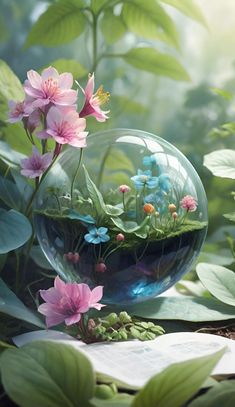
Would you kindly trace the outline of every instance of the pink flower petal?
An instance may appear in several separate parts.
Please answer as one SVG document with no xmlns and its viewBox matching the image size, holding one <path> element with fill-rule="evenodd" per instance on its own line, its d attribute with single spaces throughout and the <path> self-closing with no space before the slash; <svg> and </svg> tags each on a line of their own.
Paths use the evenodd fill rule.
<svg viewBox="0 0 235 407">
<path fill-rule="evenodd" d="M 75 324 L 80 321 L 81 317 L 81 314 L 79 313 L 76 314 L 70 317 L 67 317 L 65 320 L 65 324 L 68 326 Z"/>
<path fill-rule="evenodd" d="M 70 89 L 69 89 L 62 93 L 56 97 L 55 103 L 58 105 L 72 105 L 76 103 L 77 99 L 77 91 Z"/>
<path fill-rule="evenodd" d="M 64 323 L 65 317 L 61 315 L 62 316 L 58 315 L 55 314 L 51 316 L 47 316 L 46 319 L 46 324 L 47 328 L 52 328 L 50 327 L 55 326 L 61 324 L 63 321 Z"/>
<path fill-rule="evenodd" d="M 47 80 L 49 78 L 59 79 L 59 75 L 58 71 L 53 67 L 51 66 L 47 68 L 42 71 L 42 78 L 43 80 Z"/>
<path fill-rule="evenodd" d="M 55 289 L 59 291 L 62 295 L 65 293 L 66 293 L 66 283 L 65 283 L 57 276 L 54 281 L 54 285 Z"/>
<path fill-rule="evenodd" d="M 90 75 L 86 86 L 84 91 L 86 99 L 88 99 L 88 100 L 92 97 L 94 90 L 94 73 L 91 75 Z"/>
<path fill-rule="evenodd" d="M 45 130 L 40 131 L 36 132 L 36 136 L 40 139 L 46 139 L 51 137 L 49 133 Z"/>
<path fill-rule="evenodd" d="M 73 77 L 71 73 L 70 73 L 64 72 L 66 73 L 62 73 L 59 77 L 59 82 L 58 82 L 60 87 L 63 89 L 70 89 L 73 85 Z"/>
<path fill-rule="evenodd" d="M 66 143 L 67 143 L 72 146 L 75 147 L 79 148 L 83 148 L 87 146 L 86 139 L 86 135 L 87 137 L 88 132 L 81 132 L 83 133 L 79 133 L 79 137 L 75 137 L 70 140 L 69 142 L 69 144 L 67 140 Z"/>
<path fill-rule="evenodd" d="M 53 158 L 53 153 L 47 153 L 43 155 L 42 158 L 42 164 L 45 169 L 47 169 L 51 163 Z"/>
<path fill-rule="evenodd" d="M 95 303 L 99 302 L 103 295 L 103 286 L 98 286 L 94 288 L 91 292 L 90 304 L 91 303 Z"/>
<path fill-rule="evenodd" d="M 59 127 L 63 120 L 63 114 L 61 110 L 54 106 L 52 106 L 49 111 L 47 117 L 47 125 L 49 129 L 53 130 L 57 130 L 58 126 Z"/>
<path fill-rule="evenodd" d="M 53 287 L 52 287 L 47 290 L 40 290 L 40 295 L 44 301 L 51 303 L 51 304 L 55 304 L 59 302 L 61 298 L 61 294 Z"/>
<path fill-rule="evenodd" d="M 40 75 L 35 71 L 33 70 L 31 70 L 27 72 L 27 76 L 31 86 L 36 89 L 39 89 L 40 91 L 42 84 L 42 79 Z"/>
</svg>

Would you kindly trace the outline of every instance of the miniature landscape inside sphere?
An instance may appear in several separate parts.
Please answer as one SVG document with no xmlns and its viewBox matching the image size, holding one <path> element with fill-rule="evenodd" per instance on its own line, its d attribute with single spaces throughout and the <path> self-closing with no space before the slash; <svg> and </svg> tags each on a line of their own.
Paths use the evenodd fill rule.
<svg viewBox="0 0 235 407">
<path fill-rule="evenodd" d="M 41 246 L 50 263 L 64 280 L 86 283 L 92 288 L 98 285 L 104 286 L 104 295 L 102 302 L 108 304 L 125 305 L 146 300 L 163 292 L 177 282 L 191 267 L 200 250 L 207 231 L 207 199 L 201 182 L 196 172 L 190 163 L 175 147 L 156 136 L 142 131 L 134 130 L 117 129 L 98 133 L 88 136 L 88 145 L 83 151 L 69 147 L 60 157 L 43 181 L 36 198 L 34 213 L 36 232 Z"/>
</svg>

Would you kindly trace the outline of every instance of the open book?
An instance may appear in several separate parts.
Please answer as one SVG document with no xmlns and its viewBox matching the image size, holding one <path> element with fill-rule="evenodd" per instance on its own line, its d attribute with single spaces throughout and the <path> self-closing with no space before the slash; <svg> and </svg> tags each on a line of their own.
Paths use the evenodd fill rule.
<svg viewBox="0 0 235 407">
<path fill-rule="evenodd" d="M 13 339 L 14 343 L 19 347 L 32 341 L 39 340 L 49 340 L 58 341 L 71 345 L 77 349 L 84 352 L 91 361 L 96 371 L 109 376 L 129 385 L 137 388 L 142 386 L 154 375 L 174 363 L 213 353 L 226 346 L 227 350 L 213 371 L 213 375 L 226 375 L 235 374 L 235 341 L 214 335 L 201 333 L 174 333 L 162 335 L 151 341 L 141 342 L 136 340 L 132 341 L 122 342 L 86 344 L 60 332 L 50 330 L 48 331 L 36 331 L 18 336 Z"/>
</svg>

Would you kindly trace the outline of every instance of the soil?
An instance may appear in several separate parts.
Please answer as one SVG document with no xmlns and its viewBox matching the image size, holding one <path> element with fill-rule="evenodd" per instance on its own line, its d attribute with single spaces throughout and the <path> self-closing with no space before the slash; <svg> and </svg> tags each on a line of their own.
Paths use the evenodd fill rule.
<svg viewBox="0 0 235 407">
<path fill-rule="evenodd" d="M 232 324 L 220 327 L 208 327 L 202 328 L 196 331 L 199 332 L 204 333 L 208 333 L 216 335 L 225 337 L 229 339 L 235 340 L 235 323 Z"/>
</svg>

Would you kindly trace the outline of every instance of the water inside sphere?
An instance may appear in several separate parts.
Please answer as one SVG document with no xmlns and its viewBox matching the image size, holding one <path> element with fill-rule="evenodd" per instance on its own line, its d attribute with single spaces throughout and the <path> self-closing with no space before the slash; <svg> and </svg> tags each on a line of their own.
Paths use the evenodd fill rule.
<svg viewBox="0 0 235 407">
<path fill-rule="evenodd" d="M 198 255 L 207 231 L 207 199 L 200 179 L 190 162 L 174 146 L 154 135 L 138 130 L 115 129 L 98 133 L 88 136 L 88 146 L 82 151 L 75 148 L 66 148 L 43 181 L 36 197 L 34 212 L 34 219 L 37 236 L 42 249 L 53 267 L 65 282 L 79 282 L 86 283 L 92 288 L 101 284 L 104 288 L 103 303 L 125 305 L 144 301 L 163 292 L 173 285 L 189 270 Z"/>
</svg>

